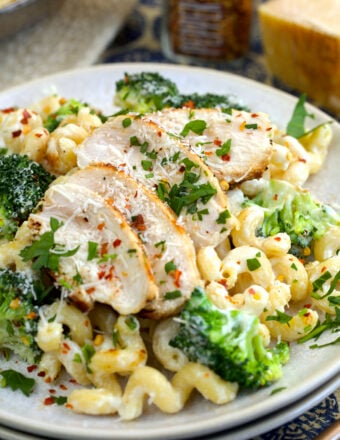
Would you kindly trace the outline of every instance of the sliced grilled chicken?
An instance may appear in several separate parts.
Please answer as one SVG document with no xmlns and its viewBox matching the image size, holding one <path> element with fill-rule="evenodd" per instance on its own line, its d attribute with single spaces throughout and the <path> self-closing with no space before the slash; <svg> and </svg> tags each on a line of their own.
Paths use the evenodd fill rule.
<svg viewBox="0 0 340 440">
<path fill-rule="evenodd" d="M 168 203 L 178 217 L 178 223 L 183 224 L 197 247 L 208 246 L 215 246 L 224 240 L 229 231 L 234 220 L 229 215 L 226 196 L 221 189 L 219 183 L 210 170 L 198 156 L 183 145 L 177 138 L 170 136 L 161 128 L 154 123 L 132 115 L 124 115 L 112 119 L 94 131 L 92 135 L 84 141 L 77 151 L 78 165 L 81 169 L 91 164 L 102 163 L 111 164 L 130 175 L 138 181 L 157 193 L 160 198 Z"/>
<path fill-rule="evenodd" d="M 137 313 L 146 306 L 147 301 L 154 299 L 158 292 L 143 246 L 140 240 L 119 211 L 106 202 L 104 198 L 92 191 L 79 185 L 66 183 L 53 186 L 47 191 L 41 212 L 30 215 L 28 222 L 33 240 L 51 229 L 49 220 L 53 217 L 64 224 L 55 232 L 54 239 L 60 251 L 79 249 L 71 256 L 60 257 L 58 271 L 51 274 L 56 280 L 69 288 L 69 297 L 84 310 L 90 309 L 95 301 L 107 304 L 121 314 Z"/>
<path fill-rule="evenodd" d="M 171 133 L 182 136 L 184 142 L 188 144 L 192 150 L 202 158 L 220 181 L 225 181 L 230 185 L 261 176 L 268 164 L 272 149 L 272 141 L 273 133 L 272 126 L 267 115 L 263 113 L 251 113 L 243 111 L 233 110 L 230 115 L 218 109 L 195 109 L 184 108 L 180 109 L 167 109 L 144 117 L 155 122 Z M 195 121 L 203 121 L 207 126 L 201 131 L 195 132 Z M 188 123 L 192 124 L 193 129 L 189 130 L 184 129 Z"/>
<path fill-rule="evenodd" d="M 84 186 L 101 195 L 107 200 L 112 200 L 112 204 L 121 212 L 139 236 L 144 244 L 159 291 L 159 298 L 147 303 L 142 315 L 155 319 L 160 319 L 175 314 L 188 298 L 195 287 L 202 284 L 196 263 L 196 256 L 193 243 L 189 236 L 183 228 L 176 224 L 176 218 L 168 207 L 152 192 L 132 178 L 108 165 L 93 165 L 78 171 L 67 177 L 68 182 Z"/>
</svg>

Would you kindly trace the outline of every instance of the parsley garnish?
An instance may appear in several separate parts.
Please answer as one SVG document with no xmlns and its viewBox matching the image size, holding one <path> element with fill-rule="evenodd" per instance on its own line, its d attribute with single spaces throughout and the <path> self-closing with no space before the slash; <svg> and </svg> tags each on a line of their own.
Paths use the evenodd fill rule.
<svg viewBox="0 0 340 440">
<path fill-rule="evenodd" d="M 164 267 L 166 273 L 169 274 L 171 272 L 175 271 L 177 269 L 177 265 L 172 261 L 170 261 L 166 263 Z"/>
<path fill-rule="evenodd" d="M 254 271 L 261 267 L 261 265 L 260 261 L 256 258 L 246 259 L 248 269 L 251 271 Z"/>
<path fill-rule="evenodd" d="M 138 322 L 137 320 L 134 316 L 130 315 L 125 320 L 125 322 L 128 328 L 133 331 L 137 329 L 138 327 Z"/>
<path fill-rule="evenodd" d="M 226 220 L 232 216 L 227 208 L 226 210 L 220 213 L 219 216 L 216 221 L 217 224 L 226 224 Z"/>
<path fill-rule="evenodd" d="M 126 128 L 130 126 L 132 122 L 131 119 L 132 118 L 124 118 L 122 122 L 123 127 Z"/>
<path fill-rule="evenodd" d="M 64 224 L 51 216 L 50 223 L 51 230 L 44 233 L 35 241 L 21 250 L 20 255 L 25 262 L 33 260 L 32 269 L 37 270 L 44 268 L 49 269 L 57 273 L 59 269 L 59 262 L 61 257 L 69 257 L 74 255 L 78 250 L 80 246 L 68 251 L 65 250 L 65 246 L 60 244 L 55 243 L 54 238 L 55 232 Z"/>
<path fill-rule="evenodd" d="M 304 126 L 306 117 L 314 118 L 314 115 L 308 113 L 305 107 L 306 98 L 306 94 L 302 94 L 299 99 L 293 111 L 292 117 L 288 123 L 286 133 L 296 138 L 302 137 L 305 133 L 305 129 Z"/>
<path fill-rule="evenodd" d="M 88 244 L 88 253 L 87 260 L 90 261 L 98 257 L 97 251 L 98 247 L 98 243 L 97 242 L 89 241 Z"/>
<path fill-rule="evenodd" d="M 1 386 L 4 387 L 9 387 L 14 391 L 19 389 L 25 396 L 29 396 L 33 389 L 35 385 L 35 381 L 33 378 L 29 378 L 18 372 L 14 370 L 8 369 L 10 370 L 4 370 L 0 372 L 1 377 L 2 375 Z"/>
<path fill-rule="evenodd" d="M 207 125 L 205 121 L 203 120 L 195 120 L 188 122 L 184 127 L 180 134 L 180 135 L 184 137 L 188 135 L 190 131 L 194 132 L 195 134 L 202 135 Z"/>
<path fill-rule="evenodd" d="M 288 326 L 292 318 L 293 317 L 289 315 L 278 310 L 276 310 L 276 315 L 271 315 L 266 317 L 266 321 L 276 321 L 282 324 L 288 324 Z"/>
<path fill-rule="evenodd" d="M 323 322 L 319 321 L 318 323 L 311 332 L 296 341 L 299 343 L 303 343 L 313 339 L 317 340 L 324 332 L 329 330 L 332 333 L 338 332 L 340 329 L 340 308 L 335 306 L 335 315 L 326 314 L 325 318 Z M 333 345 L 340 343 L 340 339 L 339 337 L 334 340 L 326 344 L 320 345 L 314 345 L 310 346 L 311 349 L 320 348 L 324 346 Z"/>
<path fill-rule="evenodd" d="M 170 291 L 165 293 L 164 295 L 164 299 L 167 300 L 171 300 L 176 299 L 182 296 L 182 292 L 179 290 L 173 290 L 175 291 Z"/>
<path fill-rule="evenodd" d="M 231 139 L 228 139 L 225 143 L 220 146 L 222 147 L 216 150 L 216 154 L 219 158 L 220 157 L 227 155 L 230 151 L 231 145 Z"/>
</svg>

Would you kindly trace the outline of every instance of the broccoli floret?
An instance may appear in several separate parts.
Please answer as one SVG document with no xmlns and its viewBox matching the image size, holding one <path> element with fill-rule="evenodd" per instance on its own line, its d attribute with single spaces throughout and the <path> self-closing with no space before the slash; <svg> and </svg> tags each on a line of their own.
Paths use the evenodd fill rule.
<svg viewBox="0 0 340 440">
<path fill-rule="evenodd" d="M 197 109 L 202 108 L 219 108 L 226 112 L 232 109 L 240 110 L 244 110 L 248 111 L 249 108 L 238 103 L 227 96 L 209 93 L 203 94 L 194 93 L 189 95 L 181 95 L 180 107 L 186 106 L 190 106 Z"/>
<path fill-rule="evenodd" d="M 125 78 L 116 82 L 116 93 L 114 101 L 121 108 L 140 113 L 146 113 L 160 110 L 165 107 L 177 107 L 180 103 L 179 92 L 176 84 L 157 73 L 151 72 L 140 72 L 142 73 L 131 74 L 125 73 Z"/>
<path fill-rule="evenodd" d="M 299 257 L 308 254 L 313 240 L 317 239 L 323 236 L 330 226 L 335 225 L 340 225 L 340 217 L 331 207 L 314 200 L 310 192 L 300 189 L 285 181 L 275 180 L 270 180 L 267 186 L 256 195 L 250 202 L 256 204 L 265 208 L 265 214 L 263 223 L 257 232 L 258 236 L 268 237 L 276 234 L 280 232 L 285 232 L 290 236 L 292 245 L 290 252 Z"/>
<path fill-rule="evenodd" d="M 42 301 L 43 295 L 38 282 L 35 281 L 31 275 L 25 272 L 14 272 L 9 269 L 0 269 L 0 348 L 10 350 L 29 363 L 33 363 L 37 361 L 41 352 L 35 341 L 35 336 L 37 331 L 38 315 L 38 304 Z"/>
<path fill-rule="evenodd" d="M 259 326 L 259 318 L 238 310 L 231 310 L 223 311 L 214 306 L 201 288 L 196 288 L 193 292 L 191 297 L 182 310 L 179 318 L 180 326 L 179 333 L 170 341 L 170 345 L 182 350 L 191 361 L 198 362 L 209 367 L 217 374 L 225 380 L 238 383 L 242 388 L 255 389 L 268 385 L 282 377 L 282 365 L 289 360 L 289 345 L 283 342 L 279 343 L 272 349 L 265 348 L 261 337 L 258 332 Z"/>
<path fill-rule="evenodd" d="M 22 222 L 26 220 L 43 196 L 47 188 L 54 178 L 54 177 L 39 164 L 30 160 L 27 156 L 15 154 L 10 154 L 0 153 L 0 241 L 7 241 L 13 239 L 16 231 Z"/>
<path fill-rule="evenodd" d="M 196 93 L 185 95 L 180 94 L 178 89 L 175 83 L 155 72 L 141 72 L 143 73 L 131 74 L 125 73 L 125 78 L 116 82 L 116 93 L 114 101 L 116 105 L 125 110 L 131 111 L 143 114 L 160 110 L 168 107 L 179 108 L 185 106 L 189 106 L 193 108 L 212 108 L 217 107 L 226 110 L 231 108 L 240 109 L 247 109 L 230 100 L 231 99 L 226 96 L 209 93 L 200 95 Z"/>
</svg>

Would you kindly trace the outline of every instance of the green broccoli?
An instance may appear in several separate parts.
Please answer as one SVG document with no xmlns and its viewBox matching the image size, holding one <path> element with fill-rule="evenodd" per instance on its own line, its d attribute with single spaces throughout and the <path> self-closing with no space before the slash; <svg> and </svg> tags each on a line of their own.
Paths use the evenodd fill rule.
<svg viewBox="0 0 340 440">
<path fill-rule="evenodd" d="M 13 239 L 16 231 L 22 222 L 26 220 L 37 204 L 43 196 L 47 188 L 54 178 L 54 177 L 39 164 L 30 160 L 26 155 L 0 153 L 0 241 L 7 241 Z"/>
<path fill-rule="evenodd" d="M 49 115 L 45 121 L 44 126 L 49 132 L 53 132 L 67 116 L 72 115 L 78 115 L 80 109 L 85 107 L 89 107 L 89 105 L 85 103 L 80 102 L 75 99 L 69 99 L 54 113 Z M 93 109 L 91 109 L 91 113 L 97 115 L 104 123 L 107 119 L 107 117 L 103 116 L 100 112 Z"/>
<path fill-rule="evenodd" d="M 188 95 L 180 95 L 181 100 L 180 101 L 179 107 L 187 106 L 191 106 L 194 108 L 219 108 L 226 112 L 230 111 L 232 109 L 240 110 L 244 110 L 249 111 L 248 107 L 242 105 L 233 100 L 232 98 L 227 96 L 210 93 L 202 94 L 195 93 Z"/>
<path fill-rule="evenodd" d="M 250 202 L 262 206 L 265 210 L 264 220 L 261 226 L 257 232 L 258 236 L 268 237 L 276 234 L 280 232 L 285 232 L 290 236 L 292 245 L 290 252 L 298 257 L 308 255 L 312 241 L 323 236 L 331 225 L 340 225 L 340 217 L 330 206 L 324 205 L 313 199 L 311 193 L 305 190 L 300 189 L 285 181 L 275 180 L 270 180 L 268 185 L 255 196 Z"/>
<path fill-rule="evenodd" d="M 116 82 L 116 93 L 114 103 L 121 108 L 140 113 L 146 113 L 160 110 L 165 107 L 178 107 L 180 103 L 179 92 L 177 86 L 171 81 L 154 72 L 140 72 L 142 73 L 130 74 L 125 73 L 125 78 Z"/>
<path fill-rule="evenodd" d="M 39 283 L 28 273 L 24 272 L 15 272 L 3 267 L 0 271 L 0 345 L 1 349 L 10 350 L 26 361 L 32 363 L 36 362 L 40 354 L 40 350 L 35 341 L 35 337 L 37 330 L 38 316 L 38 306 L 43 298 L 42 290 Z"/>
<path fill-rule="evenodd" d="M 116 105 L 125 110 L 131 111 L 143 114 L 160 110 L 168 107 L 179 108 L 185 106 L 189 106 L 193 108 L 212 108 L 217 107 L 226 110 L 232 108 L 241 109 L 245 108 L 232 101 L 226 96 L 218 95 L 210 93 L 200 95 L 196 93 L 185 95 L 181 95 L 175 83 L 155 72 L 141 72 L 143 73 L 129 74 L 125 73 L 125 78 L 116 82 L 116 93 L 114 101 Z"/>
<path fill-rule="evenodd" d="M 231 310 L 223 311 L 214 306 L 201 288 L 196 288 L 192 293 L 191 297 L 182 310 L 178 320 L 180 324 L 179 333 L 170 341 L 170 345 L 183 351 L 190 361 L 198 362 L 209 367 L 217 374 L 225 380 L 238 383 L 242 388 L 255 389 L 268 385 L 282 377 L 282 365 L 289 360 L 289 345 L 283 342 L 279 343 L 272 349 L 266 349 L 263 344 L 262 338 L 258 333 L 259 321 L 257 317 L 238 310 Z"/>
</svg>

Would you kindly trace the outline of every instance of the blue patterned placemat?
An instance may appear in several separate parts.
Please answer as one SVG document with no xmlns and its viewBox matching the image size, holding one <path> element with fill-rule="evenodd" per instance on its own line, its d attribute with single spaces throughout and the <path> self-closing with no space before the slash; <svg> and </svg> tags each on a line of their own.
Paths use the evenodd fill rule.
<svg viewBox="0 0 340 440">
<path fill-rule="evenodd" d="M 100 63 L 134 62 L 145 62 L 172 63 L 162 53 L 160 42 L 161 24 L 161 0 L 139 0 L 137 5 L 113 43 L 109 46 L 98 61 Z M 294 420 L 283 425 L 279 428 L 261 435 L 256 440 L 313 440 L 335 421 L 340 418 L 339 408 L 340 392 L 338 391 L 325 399 L 321 403 Z M 290 89 L 269 74 L 266 68 L 265 62 L 262 52 L 261 42 L 258 30 L 255 24 L 249 53 L 240 62 L 226 66 L 216 62 L 212 67 L 259 81 L 298 96 L 299 92 Z"/>
</svg>

